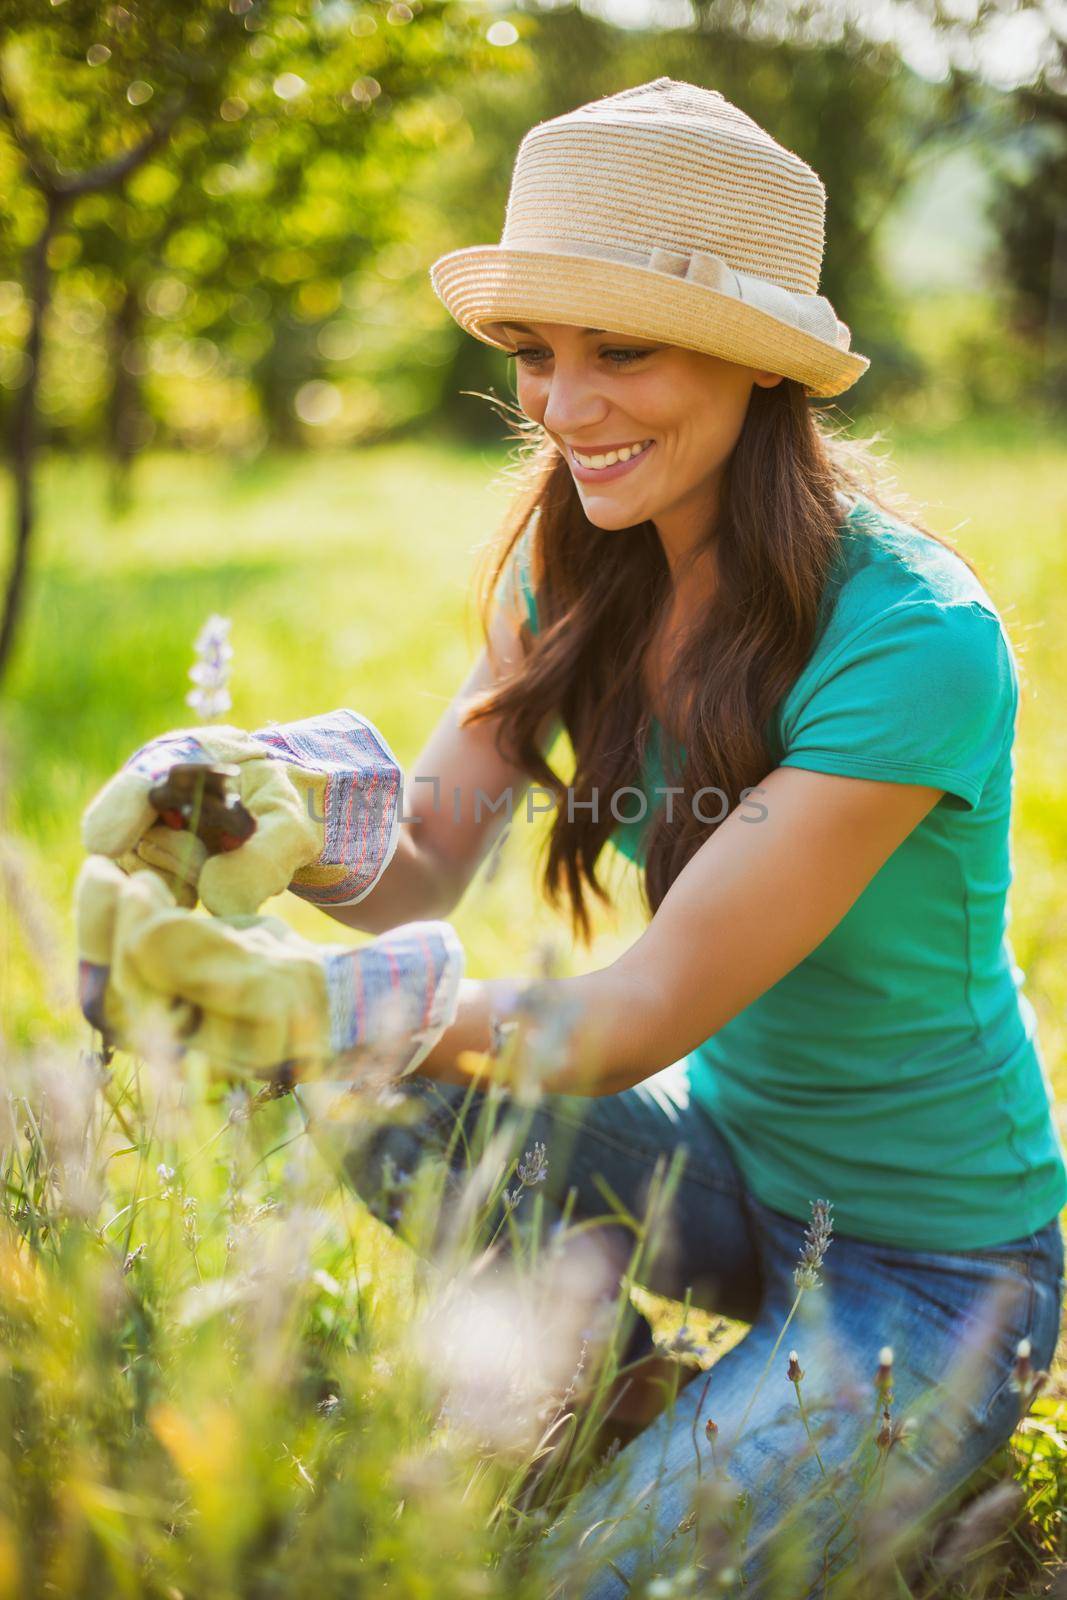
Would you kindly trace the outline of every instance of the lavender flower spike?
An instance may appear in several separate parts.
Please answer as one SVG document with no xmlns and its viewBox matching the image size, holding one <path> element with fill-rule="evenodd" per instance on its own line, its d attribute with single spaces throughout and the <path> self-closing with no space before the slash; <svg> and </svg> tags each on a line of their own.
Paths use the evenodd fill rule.
<svg viewBox="0 0 1067 1600">
<path fill-rule="evenodd" d="M 546 1145 L 540 1141 L 535 1141 L 533 1149 L 525 1151 L 523 1160 L 518 1165 L 518 1175 L 523 1185 L 530 1186 L 546 1180 L 548 1172 Z"/>
<path fill-rule="evenodd" d="M 805 1239 L 797 1265 L 794 1270 L 794 1281 L 798 1289 L 818 1288 L 821 1282 L 818 1273 L 832 1236 L 832 1205 L 826 1200 L 818 1199 L 812 1202 L 811 1219 L 805 1231 Z"/>
<path fill-rule="evenodd" d="M 186 701 L 204 722 L 230 709 L 232 702 L 228 691 L 229 663 L 234 653 L 228 639 L 232 620 L 217 614 L 211 614 L 201 629 L 194 643 L 197 659 L 189 673 L 196 687 L 186 695 Z"/>
</svg>

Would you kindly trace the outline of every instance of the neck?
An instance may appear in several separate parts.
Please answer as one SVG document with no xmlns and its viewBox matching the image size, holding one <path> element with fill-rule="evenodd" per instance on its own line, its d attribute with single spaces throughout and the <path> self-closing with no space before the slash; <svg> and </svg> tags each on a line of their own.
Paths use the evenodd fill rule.
<svg viewBox="0 0 1067 1600">
<path fill-rule="evenodd" d="M 717 553 L 714 538 L 709 545 L 707 534 L 691 533 L 678 536 L 680 530 L 674 529 L 665 532 L 658 519 L 656 525 L 669 567 L 674 608 L 686 609 L 691 604 L 699 606 L 711 596 L 716 586 Z"/>
<path fill-rule="evenodd" d="M 707 576 L 712 551 L 708 547 L 709 532 L 713 546 L 719 514 L 719 474 L 711 481 L 705 480 L 684 499 L 669 507 L 652 519 L 664 551 L 675 588 L 701 587 Z"/>
</svg>

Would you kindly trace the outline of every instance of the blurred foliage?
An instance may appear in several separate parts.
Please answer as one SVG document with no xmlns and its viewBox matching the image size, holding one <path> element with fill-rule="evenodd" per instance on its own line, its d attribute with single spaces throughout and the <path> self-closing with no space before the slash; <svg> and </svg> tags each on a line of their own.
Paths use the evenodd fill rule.
<svg viewBox="0 0 1067 1600">
<path fill-rule="evenodd" d="M 1067 101 L 1045 102 L 1049 114 L 1035 116 L 1034 101 L 1027 97 L 1017 109 L 1029 135 L 1030 161 L 1023 166 L 1001 173 L 994 213 L 1000 242 L 1003 281 L 1010 287 L 1013 302 L 1008 322 L 1021 329 L 1037 351 L 1042 387 L 1051 406 L 1067 406 Z"/>
<path fill-rule="evenodd" d="M 168 142 L 117 192 L 92 193 L 71 203 L 49 248 L 57 291 L 41 401 L 53 433 L 79 441 L 105 433 L 120 456 L 145 442 L 155 424 L 186 444 L 248 445 L 267 433 L 291 438 L 301 417 L 312 425 L 342 417 L 357 431 L 389 423 L 408 408 L 403 359 L 391 383 L 371 384 L 352 367 L 352 356 L 376 335 L 373 316 L 350 320 L 361 307 L 360 268 L 382 285 L 411 271 L 415 250 L 407 234 L 419 221 L 394 203 L 404 173 L 423 154 L 468 137 L 459 102 L 447 89 L 460 69 L 473 72 L 490 48 L 465 8 L 446 3 L 314 5 L 310 0 L 230 0 L 229 6 L 89 5 L 63 0 L 57 25 L 19 24 L 15 5 L 2 59 L 10 96 L 29 133 L 59 170 L 85 167 L 138 137 L 153 115 L 174 119 Z M 20 253 L 32 235 L 39 200 L 10 139 L 0 146 L 2 249 L 7 340 L 0 378 L 12 388 L 26 377 L 18 343 L 27 312 L 18 285 Z M 350 382 L 327 385 L 327 374 L 347 363 Z"/>
<path fill-rule="evenodd" d="M 956 71 L 935 85 L 906 68 L 893 44 L 876 43 L 817 4 L 772 18 L 756 4 L 698 4 L 692 27 L 620 28 L 575 5 L 498 7 L 455 0 L 200 0 L 177 9 L 154 0 L 104 5 L 72 0 L 47 8 L 5 0 L 0 68 L 19 116 L 57 171 L 74 171 L 126 149 L 160 120 L 175 119 L 165 144 L 123 187 L 74 200 L 48 248 L 56 289 L 46 344 L 41 403 L 49 436 L 72 445 L 104 441 L 120 465 L 150 440 L 255 453 L 270 439 L 287 443 L 372 439 L 442 416 L 447 428 L 479 439 L 498 435 L 500 423 L 479 395 L 508 385 L 503 359 L 457 329 L 434 297 L 427 268 L 444 251 L 499 238 L 515 149 L 529 126 L 603 94 L 664 73 L 717 87 L 817 168 L 829 193 L 825 289 L 873 366 L 848 403 L 859 410 L 911 398 L 940 378 L 923 347 L 909 341 L 910 307 L 879 266 L 879 228 L 918 165 L 955 137 L 982 148 L 1003 138 L 1017 102 Z M 1019 289 L 1023 338 L 1035 338 L 1047 294 L 1064 160 L 1059 147 L 1005 183 L 1003 280 Z M 24 255 L 39 220 L 40 196 L 26 178 L 26 161 L 0 123 L 0 424 L 26 374 Z M 1001 401 L 1027 395 L 1030 370 L 1025 355 L 1002 378 Z M 991 297 L 979 339 L 994 344 L 1005 306 Z M 1057 163 L 1058 189 L 1041 162 Z M 963 347 L 977 334 L 969 313 Z"/>
</svg>

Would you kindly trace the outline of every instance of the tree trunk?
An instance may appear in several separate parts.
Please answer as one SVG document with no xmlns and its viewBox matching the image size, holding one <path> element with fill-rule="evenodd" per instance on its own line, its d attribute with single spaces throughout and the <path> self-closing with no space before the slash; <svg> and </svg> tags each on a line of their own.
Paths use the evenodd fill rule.
<svg viewBox="0 0 1067 1600">
<path fill-rule="evenodd" d="M 0 680 L 7 670 L 25 590 L 29 551 L 35 527 L 34 469 L 38 438 L 38 400 L 44 324 L 50 299 L 51 283 L 47 254 L 62 211 L 62 197 L 45 196 L 46 214 L 40 233 L 27 253 L 26 290 L 33 309 L 25 349 L 28 366 L 26 381 L 15 397 L 11 449 L 14 484 L 14 540 L 11 564 L 5 592 L 3 617 L 0 623 Z"/>
<path fill-rule="evenodd" d="M 110 500 L 112 513 L 118 515 L 128 509 L 132 463 L 143 438 L 143 419 L 138 381 L 126 362 L 127 352 L 137 332 L 140 316 L 137 282 L 127 281 L 120 304 L 112 320 L 110 345 L 111 389 L 107 411 L 107 433 L 111 465 Z"/>
</svg>

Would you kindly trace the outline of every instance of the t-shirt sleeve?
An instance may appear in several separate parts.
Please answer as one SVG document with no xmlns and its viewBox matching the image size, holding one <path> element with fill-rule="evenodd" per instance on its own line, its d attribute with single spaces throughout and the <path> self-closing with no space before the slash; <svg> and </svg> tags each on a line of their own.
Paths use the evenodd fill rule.
<svg viewBox="0 0 1067 1600">
<path fill-rule="evenodd" d="M 499 604 L 519 620 L 527 620 L 532 633 L 537 634 L 539 626 L 536 599 L 532 577 L 531 556 L 534 524 L 532 520 L 524 530 L 514 548 L 502 574 L 497 591 Z"/>
<path fill-rule="evenodd" d="M 784 753 L 779 764 L 836 774 L 934 786 L 946 790 L 946 804 L 955 809 L 974 809 L 1013 727 L 1018 700 L 1017 671 L 1009 640 L 996 613 L 971 602 L 938 603 L 910 602 L 888 608 L 840 643 L 830 654 L 807 694 L 782 719 Z"/>
</svg>

